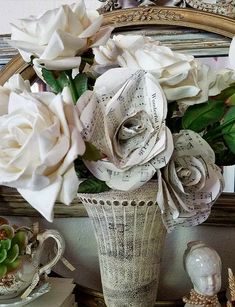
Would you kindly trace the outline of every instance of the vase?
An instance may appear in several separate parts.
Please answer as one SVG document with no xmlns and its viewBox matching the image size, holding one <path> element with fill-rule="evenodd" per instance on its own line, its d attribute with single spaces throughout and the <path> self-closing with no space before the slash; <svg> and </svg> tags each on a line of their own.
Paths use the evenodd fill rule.
<svg viewBox="0 0 235 307">
<path fill-rule="evenodd" d="M 126 192 L 113 190 L 95 194 L 81 193 L 77 195 L 85 206 L 89 216 L 92 220 L 98 245 L 98 251 L 102 285 L 105 302 L 108 307 L 149 307 L 154 306 L 157 294 L 159 275 L 161 254 L 166 232 L 162 222 L 160 209 L 156 203 L 157 183 L 152 180 L 139 189 Z"/>
</svg>

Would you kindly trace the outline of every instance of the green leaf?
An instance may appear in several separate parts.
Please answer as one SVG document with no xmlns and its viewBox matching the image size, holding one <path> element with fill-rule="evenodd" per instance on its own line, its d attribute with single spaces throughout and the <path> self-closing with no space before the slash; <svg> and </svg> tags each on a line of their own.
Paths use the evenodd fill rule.
<svg viewBox="0 0 235 307">
<path fill-rule="evenodd" d="M 86 142 L 85 141 L 86 149 L 84 155 L 81 157 L 85 160 L 92 161 L 97 161 L 103 158 L 102 157 L 102 156 L 100 152 L 92 143 Z"/>
<path fill-rule="evenodd" d="M 4 249 L 0 249 L 0 263 L 4 262 L 4 261 L 7 257 L 7 251 Z"/>
<path fill-rule="evenodd" d="M 78 98 L 88 89 L 88 78 L 86 74 L 85 73 L 81 73 L 77 75 L 74 80 L 74 83 L 76 90 Z"/>
<path fill-rule="evenodd" d="M 227 145 L 234 155 L 235 153 L 235 106 L 232 106 L 228 111 L 224 117 L 223 125 L 224 127 L 222 130 L 224 140 Z M 232 123 L 230 124 L 226 124 L 230 122 Z"/>
<path fill-rule="evenodd" d="M 91 176 L 91 175 L 90 171 L 89 171 L 80 157 L 78 157 L 74 162 L 75 170 L 78 177 L 79 178 L 87 178 Z"/>
<path fill-rule="evenodd" d="M 12 245 L 13 245 L 17 244 L 19 247 L 19 251 L 21 255 L 25 250 L 26 246 L 28 242 L 27 232 L 24 230 L 20 230 L 18 231 L 17 231 L 13 239 L 12 240 Z"/>
<path fill-rule="evenodd" d="M 194 105 L 188 108 L 182 118 L 182 123 L 183 129 L 188 129 L 192 130 L 196 132 L 200 132 L 202 131 L 208 126 L 220 120 L 222 117 L 224 113 L 226 106 L 225 106 L 223 101 L 219 100 L 210 100 L 206 103 Z"/>
<path fill-rule="evenodd" d="M 11 239 L 4 239 L 6 240 L 1 240 L 0 243 L 1 248 L 6 250 L 7 252 L 11 247 Z"/>
<path fill-rule="evenodd" d="M 53 92 L 58 93 L 62 92 L 63 88 L 69 85 L 69 81 L 68 74 L 71 74 L 71 71 L 62 71 L 58 73 L 58 76 L 55 76 L 55 72 L 53 71 L 48 70 L 44 68 L 42 68 L 42 73 L 43 77 L 46 82 L 51 88 Z"/>
<path fill-rule="evenodd" d="M 17 258 L 14 262 L 7 264 L 7 271 L 8 273 L 16 270 L 21 265 L 22 261 L 22 260 L 21 258 Z"/>
<path fill-rule="evenodd" d="M 225 89 L 218 95 L 214 97 L 217 100 L 225 100 L 231 96 L 235 93 L 235 83 L 231 84 L 230 85 L 230 86 Z"/>
<path fill-rule="evenodd" d="M 7 264 L 9 264 L 15 261 L 19 255 L 19 246 L 16 244 L 12 246 L 12 247 L 8 252 L 7 257 L 4 263 Z"/>
<path fill-rule="evenodd" d="M 63 71 L 64 72 L 60 72 L 59 75 L 60 76 L 56 79 L 57 81 L 57 82 L 63 91 L 63 89 L 64 87 L 69 86 L 70 81 L 69 80 L 67 73 Z"/>
<path fill-rule="evenodd" d="M 78 193 L 98 193 L 110 190 L 110 189 L 106 184 L 105 182 L 100 180 L 96 178 L 91 178 L 82 182 L 79 186 Z"/>
<path fill-rule="evenodd" d="M 234 106 L 235 104 L 235 94 L 232 95 L 227 99 L 226 104 L 232 106 Z"/>
<path fill-rule="evenodd" d="M 3 264 L 0 264 L 0 278 L 1 278 L 6 275 L 7 271 L 7 266 Z"/>
<path fill-rule="evenodd" d="M 58 93 L 62 92 L 62 88 L 63 89 L 58 81 L 54 75 L 54 73 L 53 72 L 48 70 L 44 68 L 42 68 L 42 75 L 45 81 L 50 87 L 53 92 L 57 94 Z"/>
</svg>

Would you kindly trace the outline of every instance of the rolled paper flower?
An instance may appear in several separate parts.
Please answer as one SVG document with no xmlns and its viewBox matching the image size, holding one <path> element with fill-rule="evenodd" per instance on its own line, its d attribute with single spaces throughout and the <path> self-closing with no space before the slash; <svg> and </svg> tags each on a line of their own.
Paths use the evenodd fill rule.
<svg viewBox="0 0 235 307">
<path fill-rule="evenodd" d="M 189 226 L 198 225 L 207 219 L 210 213 L 212 205 L 223 190 L 224 184 L 221 169 L 215 165 L 215 157 L 214 152 L 207 142 L 198 134 L 190 130 L 182 130 L 177 134 L 173 134 L 174 146 L 174 151 L 171 159 L 166 167 L 162 170 L 162 179 L 159 171 L 158 177 L 159 179 L 158 196 L 157 201 L 162 210 L 164 222 L 169 231 L 178 225 Z"/>
<path fill-rule="evenodd" d="M 90 142 L 98 148 L 104 157 L 102 160 L 94 161 L 85 161 L 86 167 L 99 179 L 105 181 L 107 185 L 113 189 L 124 190 L 136 189 L 152 178 L 157 169 L 165 166 L 168 162 L 171 156 L 173 149 L 173 144 L 170 130 L 166 127 L 165 122 L 167 111 L 167 104 L 165 96 L 160 86 L 154 77 L 150 74 L 142 70 L 136 70 L 121 68 L 118 68 L 109 70 L 97 79 L 94 88 L 93 92 L 87 92 L 78 100 L 77 105 L 83 127 L 83 135 L 86 141 Z"/>
</svg>

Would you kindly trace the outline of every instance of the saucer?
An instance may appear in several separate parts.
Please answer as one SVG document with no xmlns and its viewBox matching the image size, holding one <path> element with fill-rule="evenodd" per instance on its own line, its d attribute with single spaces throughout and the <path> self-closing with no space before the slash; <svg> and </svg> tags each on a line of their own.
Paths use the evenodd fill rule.
<svg viewBox="0 0 235 307">
<path fill-rule="evenodd" d="M 42 282 L 33 290 L 27 298 L 23 299 L 20 298 L 22 297 L 18 297 L 6 300 L 0 300 L 0 307 L 21 307 L 26 305 L 33 301 L 44 294 L 50 291 L 51 286 L 50 285 L 48 282 Z"/>
</svg>

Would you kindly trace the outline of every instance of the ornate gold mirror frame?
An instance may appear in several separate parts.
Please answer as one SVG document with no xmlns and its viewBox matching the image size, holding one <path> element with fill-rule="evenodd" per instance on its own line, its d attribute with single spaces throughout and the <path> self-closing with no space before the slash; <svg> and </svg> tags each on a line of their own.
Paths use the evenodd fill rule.
<svg viewBox="0 0 235 307">
<path fill-rule="evenodd" d="M 136 29 L 142 33 L 147 33 L 146 29 L 150 27 L 152 32 L 153 29 L 157 29 L 161 35 L 162 27 L 171 26 L 171 35 L 175 35 L 175 31 L 177 27 L 186 32 L 190 29 L 202 30 L 211 33 L 219 34 L 223 39 L 216 37 L 213 42 L 209 41 L 206 46 L 221 47 L 226 47 L 228 49 L 230 39 L 235 35 L 235 20 L 221 15 L 216 15 L 211 13 L 181 8 L 150 6 L 152 7 L 141 7 L 129 9 L 113 11 L 104 14 L 104 20 L 103 25 L 112 25 L 115 32 L 126 31 L 135 33 Z M 39 214 L 27 204 L 25 200 L 15 191 L 17 190 L 1 186 L 0 189 L 0 215 L 38 216 Z M 224 226 L 235 226 L 235 194 L 231 193 L 223 193 L 214 205 L 210 217 L 203 225 Z M 21 73 L 25 79 L 34 80 L 35 74 L 31 66 L 24 62 L 19 55 L 10 61 L 8 65 L 0 72 L 0 85 L 4 84 L 14 73 Z M 71 206 L 67 206 L 57 203 L 55 210 L 55 217 L 81 217 L 88 216 L 82 204 L 75 199 Z M 203 50 L 204 43 L 199 38 L 198 42 L 194 40 L 189 41 L 191 45 L 193 44 L 197 49 L 198 43 Z M 180 37 L 179 35 L 176 49 L 179 44 Z"/>
</svg>

